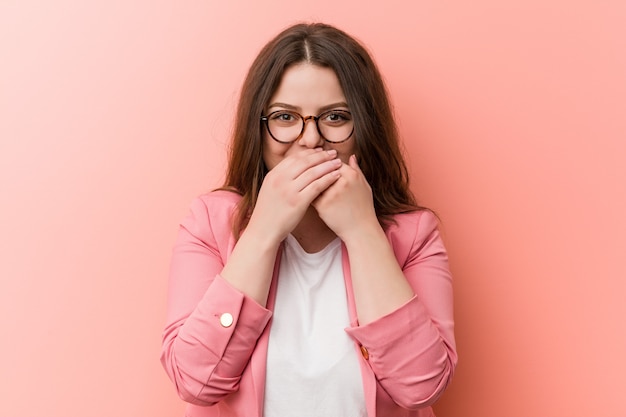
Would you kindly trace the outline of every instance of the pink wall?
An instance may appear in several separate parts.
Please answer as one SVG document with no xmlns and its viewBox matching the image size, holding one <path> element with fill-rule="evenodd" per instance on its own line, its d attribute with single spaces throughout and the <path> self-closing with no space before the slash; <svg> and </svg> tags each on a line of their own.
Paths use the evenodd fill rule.
<svg viewBox="0 0 626 417">
<path fill-rule="evenodd" d="M 158 363 L 169 255 L 178 223 L 193 196 L 220 184 L 231 114 L 244 72 L 261 45 L 285 25 L 302 19 L 332 22 L 361 38 L 369 46 L 386 75 L 409 154 L 415 185 L 423 203 L 436 209 L 442 218 L 456 280 L 456 309 L 460 363 L 454 383 L 437 406 L 441 417 L 623 416 L 626 367 L 626 265 L 626 104 L 626 13 L 621 1 L 510 0 L 430 1 L 339 2 L 326 0 L 288 4 L 275 0 L 237 5 L 233 2 L 5 0 L 0 4 L 0 285 L 0 416 L 181 416 L 182 407 Z"/>
</svg>

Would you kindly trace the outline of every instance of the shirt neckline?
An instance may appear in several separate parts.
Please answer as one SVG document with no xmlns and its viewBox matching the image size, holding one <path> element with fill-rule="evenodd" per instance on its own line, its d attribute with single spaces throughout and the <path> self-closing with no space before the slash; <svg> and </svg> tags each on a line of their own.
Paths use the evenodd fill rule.
<svg viewBox="0 0 626 417">
<path fill-rule="evenodd" d="M 327 255 L 327 253 L 335 250 L 342 243 L 338 236 L 334 239 L 327 245 L 319 251 L 311 253 L 305 251 L 300 244 L 296 238 L 291 233 L 286 236 L 285 243 L 291 248 L 300 256 L 304 258 L 312 259 L 321 258 Z"/>
</svg>

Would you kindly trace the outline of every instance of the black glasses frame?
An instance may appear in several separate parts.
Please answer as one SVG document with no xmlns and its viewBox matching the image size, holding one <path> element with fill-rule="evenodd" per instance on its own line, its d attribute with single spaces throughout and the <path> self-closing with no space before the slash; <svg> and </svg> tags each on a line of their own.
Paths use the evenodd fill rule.
<svg viewBox="0 0 626 417">
<path fill-rule="evenodd" d="M 319 126 L 319 121 L 321 118 L 329 113 L 346 113 L 351 116 L 351 112 L 346 110 L 332 110 L 326 111 L 316 116 L 311 115 L 307 116 L 303 116 L 297 112 L 289 110 L 288 113 L 290 113 L 299 116 L 302 121 L 302 129 L 298 136 L 292 140 L 288 141 L 283 141 L 276 138 L 272 133 L 269 127 L 269 120 L 274 114 L 284 112 L 286 110 L 277 110 L 265 116 L 261 116 L 260 119 L 264 123 L 271 138 L 280 143 L 286 144 L 294 142 L 301 138 L 306 127 L 306 122 L 309 120 L 314 120 L 319 135 L 327 142 L 336 144 L 345 142 L 351 138 L 354 132 L 354 124 L 350 133 L 345 139 L 338 141 L 331 141 L 324 136 Z"/>
</svg>

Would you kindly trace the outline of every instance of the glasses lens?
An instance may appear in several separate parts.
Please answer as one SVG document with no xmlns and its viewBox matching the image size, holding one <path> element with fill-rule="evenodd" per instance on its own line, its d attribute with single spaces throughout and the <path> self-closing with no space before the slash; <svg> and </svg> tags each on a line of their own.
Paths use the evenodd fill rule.
<svg viewBox="0 0 626 417">
<path fill-rule="evenodd" d="M 271 113 L 268 117 L 267 125 L 271 135 L 277 140 L 283 142 L 293 142 L 300 134 L 303 127 L 303 120 L 298 113 L 282 110 Z"/>
<path fill-rule="evenodd" d="M 319 115 L 318 124 L 320 132 L 325 139 L 331 142 L 341 142 L 347 140 L 351 135 L 353 131 L 354 125 L 352 117 L 348 111 L 340 110 L 332 110 Z"/>
<path fill-rule="evenodd" d="M 292 142 L 298 138 L 303 133 L 305 121 L 302 116 L 296 112 L 285 110 L 280 110 L 270 113 L 267 117 L 267 127 L 271 136 L 279 142 L 288 143 Z M 345 110 L 331 110 L 320 114 L 317 118 L 317 126 L 322 137 L 329 142 L 342 142 L 348 139 L 353 134 L 354 125 L 351 113 Z M 307 119 L 312 118 L 310 115 Z"/>
</svg>

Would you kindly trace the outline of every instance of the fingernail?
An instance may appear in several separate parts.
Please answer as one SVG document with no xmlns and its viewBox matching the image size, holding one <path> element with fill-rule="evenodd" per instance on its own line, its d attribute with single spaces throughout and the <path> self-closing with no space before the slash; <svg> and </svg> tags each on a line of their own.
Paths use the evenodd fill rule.
<svg viewBox="0 0 626 417">
<path fill-rule="evenodd" d="M 327 153 L 332 156 L 335 156 L 337 153 L 337 151 L 333 149 L 329 150 L 328 149 Z"/>
</svg>

